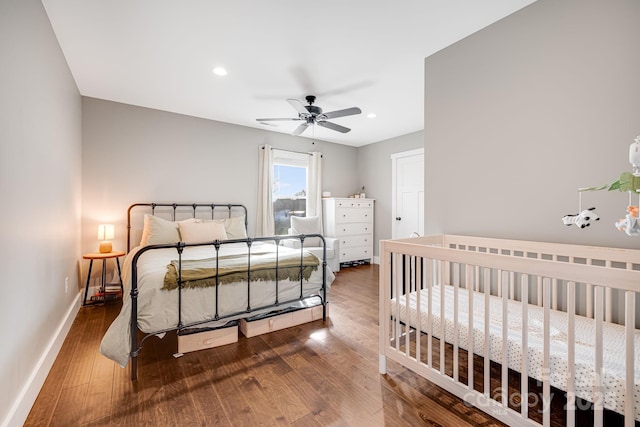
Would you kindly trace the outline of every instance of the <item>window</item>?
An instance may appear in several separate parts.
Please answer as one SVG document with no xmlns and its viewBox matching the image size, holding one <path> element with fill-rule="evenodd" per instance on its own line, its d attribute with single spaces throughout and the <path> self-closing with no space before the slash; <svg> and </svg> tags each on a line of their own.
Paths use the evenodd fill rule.
<svg viewBox="0 0 640 427">
<path fill-rule="evenodd" d="M 290 226 L 290 220 L 291 216 L 306 216 L 307 204 L 309 155 L 307 154 L 290 152 L 277 150 L 273 150 L 273 185 L 272 192 L 275 232 L 276 235 L 286 235 Z"/>
</svg>

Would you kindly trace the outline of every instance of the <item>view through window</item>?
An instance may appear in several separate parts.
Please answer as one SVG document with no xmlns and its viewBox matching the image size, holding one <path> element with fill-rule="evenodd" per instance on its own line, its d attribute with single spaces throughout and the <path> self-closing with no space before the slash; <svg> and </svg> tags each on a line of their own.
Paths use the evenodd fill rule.
<svg viewBox="0 0 640 427">
<path fill-rule="evenodd" d="M 307 176 L 309 156 L 306 154 L 293 153 L 281 151 L 274 155 L 274 164 L 273 175 L 274 177 L 273 192 L 275 235 L 286 235 L 290 226 L 290 220 L 291 216 L 306 216 Z"/>
</svg>

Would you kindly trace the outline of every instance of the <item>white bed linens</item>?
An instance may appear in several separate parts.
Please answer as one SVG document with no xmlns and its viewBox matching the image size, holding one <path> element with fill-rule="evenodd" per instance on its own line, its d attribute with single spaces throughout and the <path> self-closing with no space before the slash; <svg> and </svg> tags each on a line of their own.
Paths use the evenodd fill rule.
<svg viewBox="0 0 640 427">
<path fill-rule="evenodd" d="M 178 322 L 178 290 L 161 290 L 169 262 L 178 258 L 177 250 L 173 248 L 150 250 L 142 254 L 137 262 L 138 284 L 138 328 L 147 334 L 176 327 Z M 142 248 L 138 246 L 127 254 L 123 263 L 122 278 L 124 289 L 122 310 L 107 330 L 101 344 L 100 352 L 124 367 L 128 362 L 131 349 L 130 329 L 131 311 L 131 269 L 133 256 Z M 185 324 L 213 318 L 215 314 L 215 286 L 192 289 L 182 289 L 182 322 Z M 247 307 L 247 281 L 219 285 L 219 316 L 245 311 Z M 276 292 L 275 281 L 251 281 L 251 309 L 276 303 Z M 293 300 L 300 296 L 300 281 L 279 280 L 278 285 L 279 301 Z M 317 270 L 312 273 L 309 281 L 303 280 L 303 296 L 317 295 L 322 287 L 322 261 Z M 182 259 L 202 259 L 214 257 L 215 253 L 213 246 L 199 246 L 184 248 Z M 219 256 L 247 253 L 246 243 L 221 244 Z M 251 252 L 264 252 L 267 248 L 276 249 L 275 245 L 263 242 L 252 242 Z M 327 267 L 326 272 L 327 291 L 334 278 L 333 273 Z M 279 253 L 292 252 L 300 253 L 299 249 L 292 249 L 280 246 Z M 260 311 L 256 311 L 249 314 L 256 315 Z"/>
<path fill-rule="evenodd" d="M 603 363 L 604 407 L 620 413 L 624 412 L 625 390 L 625 333 L 624 326 L 603 322 Z M 592 403 L 595 372 L 595 320 L 575 315 L 575 395 Z M 567 333 L 568 317 L 566 312 L 550 310 L 550 384 L 558 389 L 565 390 L 568 373 L 567 350 Z M 529 304 L 528 309 L 528 375 L 542 382 L 543 346 L 543 307 Z M 522 309 L 520 301 L 508 300 L 508 366 L 520 373 L 522 353 Z M 502 297 L 490 296 L 490 359 L 502 364 Z M 474 353 L 484 357 L 484 294 L 474 291 L 473 340 Z M 466 351 L 469 347 L 468 333 L 469 317 L 469 294 L 467 289 L 458 288 L 458 345 Z M 448 284 L 445 288 L 445 341 L 451 344 L 454 340 L 454 314 L 453 310 L 454 288 Z M 440 285 L 435 285 L 432 294 L 432 335 L 441 339 Z M 640 421 L 640 375 L 637 368 L 640 364 L 640 331 L 636 330 L 634 338 L 635 354 L 635 395 L 636 419 Z M 420 332 L 428 332 L 428 289 L 423 289 L 420 296 Z M 399 305 L 399 319 L 406 323 L 406 297 L 402 295 L 397 305 L 395 298 L 391 300 L 391 314 L 395 317 Z M 416 293 L 410 293 L 410 323 L 412 327 L 417 326 Z"/>
</svg>

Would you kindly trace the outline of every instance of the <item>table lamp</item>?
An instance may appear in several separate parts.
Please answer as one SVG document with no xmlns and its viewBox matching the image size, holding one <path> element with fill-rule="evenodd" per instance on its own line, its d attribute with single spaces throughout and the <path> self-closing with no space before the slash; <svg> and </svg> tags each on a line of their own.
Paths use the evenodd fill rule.
<svg viewBox="0 0 640 427">
<path fill-rule="evenodd" d="M 99 253 L 108 253 L 112 251 L 112 243 L 109 241 L 114 239 L 115 235 L 115 228 L 113 224 L 100 224 L 98 227 L 98 240 L 101 241 L 99 248 Z"/>
</svg>

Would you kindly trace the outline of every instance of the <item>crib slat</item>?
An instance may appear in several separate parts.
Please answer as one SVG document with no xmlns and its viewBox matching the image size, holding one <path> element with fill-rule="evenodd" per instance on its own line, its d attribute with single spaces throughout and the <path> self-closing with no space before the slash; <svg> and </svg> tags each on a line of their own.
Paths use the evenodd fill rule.
<svg viewBox="0 0 640 427">
<path fill-rule="evenodd" d="M 454 284 L 453 282 L 454 290 L 454 327 L 453 350 L 453 378 L 455 382 L 459 382 L 459 374 L 458 370 L 459 366 L 459 360 L 458 347 L 459 343 L 458 334 L 459 327 L 458 322 L 458 295 L 460 283 L 459 278 L 460 280 L 460 264 L 455 262 L 454 267 Z"/>
<path fill-rule="evenodd" d="M 635 364 L 634 344 L 635 324 L 635 293 L 628 290 L 625 294 L 625 367 L 626 371 L 625 386 L 625 401 L 624 405 L 625 427 L 633 427 L 635 424 L 635 386 L 634 382 Z"/>
<path fill-rule="evenodd" d="M 400 288 L 402 281 L 400 274 L 400 268 L 402 264 L 402 258 L 399 254 L 394 257 L 396 262 L 394 267 L 395 279 L 394 281 L 395 285 L 392 289 L 393 293 L 393 297 L 395 297 L 395 305 L 396 303 L 395 311 L 396 315 L 394 320 L 393 331 L 393 335 L 395 346 L 396 351 L 399 351 L 400 347 L 400 333 L 401 329 L 400 316 L 400 300 L 401 296 L 400 292 Z"/>
<path fill-rule="evenodd" d="M 550 344 L 550 279 L 545 277 L 543 280 L 543 322 L 544 328 L 543 361 L 542 377 L 543 379 L 543 408 L 545 409 L 543 413 L 543 426 L 550 427 Z"/>
<path fill-rule="evenodd" d="M 403 276 L 404 280 L 403 285 L 404 285 L 405 309 L 405 316 L 407 319 L 404 323 L 405 332 L 404 336 L 405 354 L 408 358 L 410 355 L 410 346 L 411 326 L 411 322 L 409 321 L 410 305 L 410 297 L 412 290 L 412 284 L 411 263 L 413 256 L 407 255 L 403 255 Z"/>
<path fill-rule="evenodd" d="M 477 283 L 473 283 L 471 279 L 472 273 L 470 266 L 467 266 L 467 288 L 469 297 L 468 298 L 468 314 L 469 312 L 468 321 L 468 374 L 468 386 L 469 390 L 474 390 L 473 383 L 474 385 L 474 337 L 473 333 L 474 329 L 474 305 L 473 290 Z M 478 266 L 473 266 L 474 274 L 476 278 L 478 274 Z"/>
<path fill-rule="evenodd" d="M 503 272 L 499 270 L 499 276 L 498 283 L 499 287 L 503 288 L 502 303 L 502 370 L 501 374 L 502 392 L 502 406 L 506 408 L 508 407 L 508 291 L 509 281 L 503 281 Z"/>
<path fill-rule="evenodd" d="M 510 294 L 509 295 L 509 299 L 515 299 L 515 272 L 511 271 L 513 272 L 510 272 L 510 283 L 509 290 Z"/>
<path fill-rule="evenodd" d="M 433 313 L 433 303 L 432 305 L 433 295 L 434 281 L 436 277 L 436 272 L 434 271 L 435 265 L 435 260 L 429 258 L 428 263 L 428 277 L 427 284 L 428 294 L 427 309 L 428 313 L 427 318 L 427 363 L 429 367 L 433 367 L 432 362 L 432 349 L 433 325 L 432 321 Z"/>
<path fill-rule="evenodd" d="M 415 265 L 416 273 L 416 300 L 417 312 L 416 333 L 416 360 L 421 362 L 421 334 L 422 336 L 421 325 L 422 314 L 421 303 L 421 291 L 423 287 L 423 273 L 424 259 L 421 257 L 416 257 Z"/>
<path fill-rule="evenodd" d="M 444 271 L 447 278 L 448 276 L 448 270 L 444 261 L 440 261 L 438 264 L 440 269 L 439 273 L 440 293 L 440 374 L 444 376 L 445 368 L 445 302 L 445 282 L 442 278 L 442 271 Z"/>
<path fill-rule="evenodd" d="M 542 301 L 543 297 L 542 290 L 542 277 L 538 276 L 537 285 L 537 304 L 538 306 L 542 306 Z"/>
<path fill-rule="evenodd" d="M 490 270 L 487 268 L 484 269 L 484 279 L 483 283 L 484 291 L 484 340 L 484 393 L 487 398 L 490 398 L 490 321 L 489 299 L 490 295 Z"/>
<path fill-rule="evenodd" d="M 594 293 L 593 285 L 587 283 L 586 288 L 586 317 L 590 318 L 594 318 L 593 309 L 593 291 Z"/>
<path fill-rule="evenodd" d="M 576 287 L 575 282 L 567 282 L 567 314 L 568 318 L 567 327 L 567 363 L 568 367 L 567 378 L 567 427 L 575 427 L 576 406 L 575 385 L 575 308 L 576 300 L 575 291 Z"/>
<path fill-rule="evenodd" d="M 603 399 L 604 397 L 602 391 L 603 381 L 602 383 L 603 367 L 603 288 L 600 286 L 596 286 L 595 289 L 595 348 L 595 373 L 594 396 L 594 427 L 603 427 Z"/>
<path fill-rule="evenodd" d="M 523 274 L 521 277 L 521 286 L 522 302 L 521 306 L 522 310 L 522 345 L 521 368 L 521 414 L 523 418 L 528 419 L 528 413 L 528 353 L 526 349 L 528 349 L 528 275 Z"/>
<path fill-rule="evenodd" d="M 542 295 L 541 278 L 542 277 L 538 276 L 536 290 L 537 288 L 537 296 L 536 303 L 539 307 L 540 306 L 542 305 Z M 537 256 L 538 259 L 542 259 L 542 253 L 538 253 Z"/>
</svg>

